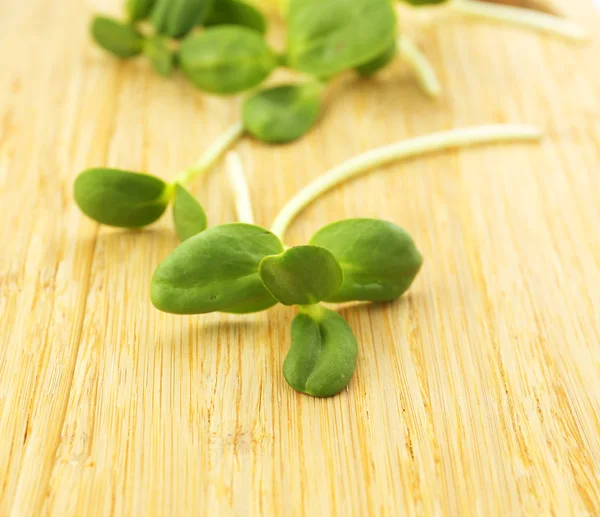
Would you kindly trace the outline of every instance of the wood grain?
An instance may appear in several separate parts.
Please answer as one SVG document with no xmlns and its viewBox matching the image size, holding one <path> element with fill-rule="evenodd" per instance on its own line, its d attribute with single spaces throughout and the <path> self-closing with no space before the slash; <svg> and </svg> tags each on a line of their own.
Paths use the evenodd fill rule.
<svg viewBox="0 0 600 517">
<path fill-rule="evenodd" d="M 320 225 L 345 217 L 367 216 L 391 219 L 411 232 L 426 258 L 426 266 L 410 294 L 394 304 L 349 306 L 341 310 L 360 339 L 358 370 L 347 392 L 323 401 L 294 393 L 280 374 L 294 311 L 279 307 L 259 316 L 176 317 L 155 312 L 148 300 L 148 282 L 155 267 L 177 243 L 168 217 L 147 231 L 129 233 L 101 227 L 82 217 L 72 201 L 71 184 L 78 171 L 96 164 L 148 170 L 169 179 L 189 163 L 239 115 L 237 101 L 202 96 L 182 79 L 157 78 L 142 62 L 117 63 L 87 41 L 86 23 L 93 11 L 117 12 L 119 0 L 25 0 L 0 6 L 0 207 L 0 516 L 158 516 L 209 515 L 438 516 L 600 515 L 600 46 L 598 14 L 589 0 L 562 2 L 564 10 L 594 35 L 584 48 L 521 30 L 450 18 L 427 24 L 420 15 L 404 17 L 404 24 L 439 69 L 446 91 L 437 103 L 424 98 L 400 63 L 370 81 L 346 77 L 329 94 L 326 116 L 307 138 L 290 146 L 268 147 L 246 139 L 237 146 L 248 170 L 258 223 L 267 225 L 296 190 L 341 161 L 367 149 L 431 131 L 481 123 L 520 122 L 539 124 L 548 132 L 542 145 L 494 146 L 444 154 L 383 168 L 336 190 L 306 210 L 290 230 L 289 243 L 305 242 Z M 232 197 L 221 167 L 193 186 L 214 224 L 233 220 Z"/>
</svg>

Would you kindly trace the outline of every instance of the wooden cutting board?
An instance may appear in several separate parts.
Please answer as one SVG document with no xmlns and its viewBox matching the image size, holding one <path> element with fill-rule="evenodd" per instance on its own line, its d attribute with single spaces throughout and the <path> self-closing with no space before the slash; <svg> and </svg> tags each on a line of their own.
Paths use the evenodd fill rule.
<svg viewBox="0 0 600 517">
<path fill-rule="evenodd" d="M 82 216 L 72 201 L 71 184 L 79 170 L 95 165 L 147 170 L 169 179 L 190 163 L 239 115 L 238 101 L 204 96 L 184 81 L 159 79 L 141 62 L 120 63 L 99 52 L 87 39 L 87 23 L 93 11 L 118 12 L 119 0 L 5 1 L 0 13 L 0 516 L 244 516 L 600 515 L 600 17 L 591 0 L 564 1 L 561 8 L 593 35 L 586 47 L 517 29 L 446 16 L 431 24 L 418 15 L 404 17 L 404 25 L 438 68 L 446 92 L 437 102 L 422 96 L 409 71 L 399 63 L 370 81 L 346 77 L 330 93 L 324 118 L 311 134 L 296 144 L 272 148 L 246 139 L 237 146 L 247 169 L 258 223 L 269 226 L 278 210 L 299 188 L 345 159 L 370 148 L 437 130 L 493 122 L 533 122 L 547 131 L 542 144 L 499 145 L 446 153 L 382 168 L 331 193 L 305 211 L 290 230 L 289 244 L 304 243 L 320 225 L 348 216 L 382 217 L 400 224 L 412 234 L 427 260 L 410 294 L 393 304 L 352 306 L 342 310 L 361 343 L 358 367 L 349 389 L 334 399 L 318 400 L 292 392 L 281 375 L 281 364 L 288 347 L 293 309 L 278 308 L 257 316 L 174 317 L 154 311 L 148 299 L 150 274 L 176 244 L 169 217 L 145 232 L 129 232 L 100 227 Z M 234 220 L 234 210 L 226 175 L 220 168 L 193 186 L 213 225 Z"/>
</svg>

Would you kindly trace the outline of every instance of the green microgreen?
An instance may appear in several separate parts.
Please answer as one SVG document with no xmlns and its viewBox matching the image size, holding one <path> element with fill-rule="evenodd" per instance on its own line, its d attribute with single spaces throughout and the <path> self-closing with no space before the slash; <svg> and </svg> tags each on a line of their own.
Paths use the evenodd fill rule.
<svg viewBox="0 0 600 517">
<path fill-rule="evenodd" d="M 405 231 L 389 222 L 370 219 L 352 219 L 332 224 L 317 232 L 310 245 L 294 247 L 284 251 L 282 243 L 278 237 L 260 226 L 237 223 L 218 226 L 198 234 L 179 245 L 155 271 L 151 286 L 151 301 L 158 310 L 175 314 L 202 314 L 211 312 L 248 313 L 266 310 L 277 303 L 300 306 L 301 313 L 294 321 L 292 328 L 292 345 L 284 364 L 284 377 L 295 390 L 321 397 L 332 396 L 344 389 L 350 381 L 356 364 L 357 347 L 356 340 L 348 324 L 336 313 L 319 305 L 324 300 L 335 302 L 392 300 L 403 294 L 413 281 L 420 268 L 422 259 L 412 240 Z"/>
<path fill-rule="evenodd" d="M 176 231 L 180 239 L 184 240 L 204 230 L 207 225 L 205 213 L 201 205 L 184 186 L 198 176 L 210 170 L 227 149 L 238 139 L 243 129 L 238 123 L 228 130 L 206 151 L 198 162 L 177 176 L 172 183 L 167 183 L 158 177 L 143 173 L 106 168 L 94 168 L 83 171 L 74 181 L 74 199 L 83 213 L 99 223 L 115 227 L 138 228 L 152 224 L 162 216 L 169 204 L 173 201 L 173 217 Z"/>
<path fill-rule="evenodd" d="M 442 89 L 433 66 L 422 51 L 406 35 L 398 36 L 398 17 L 391 0 L 289 0 L 286 15 L 286 45 L 283 52 L 275 51 L 266 41 L 266 18 L 257 8 L 241 0 L 126 0 L 129 24 L 98 16 L 92 24 L 92 35 L 98 44 L 113 54 L 124 59 L 144 53 L 158 74 L 168 77 L 179 66 L 193 84 L 201 90 L 220 95 L 230 95 L 251 92 L 242 107 L 243 124 L 248 133 L 260 140 L 269 143 L 285 143 L 298 139 L 313 127 L 321 111 L 321 94 L 330 79 L 343 72 L 353 70 L 363 76 L 370 76 L 389 65 L 398 56 L 414 69 L 419 85 L 429 97 L 439 97 Z M 577 40 L 584 39 L 584 34 L 578 26 L 557 17 L 529 10 L 474 0 L 403 0 L 416 8 L 445 4 L 451 9 L 468 16 L 523 25 Z M 305 79 L 302 83 L 263 87 L 259 92 L 255 92 L 279 66 L 289 68 Z M 144 23 L 138 30 L 138 21 L 150 17 L 154 33 L 149 33 Z M 169 42 L 168 38 L 181 39 L 180 43 Z"/>
<path fill-rule="evenodd" d="M 411 286 L 422 265 L 422 257 L 408 232 L 390 222 L 374 219 L 347 219 L 322 227 L 306 245 L 286 249 L 282 241 L 288 225 L 302 209 L 331 188 L 374 167 L 408 157 L 461 146 L 512 140 L 537 140 L 540 134 L 529 126 L 489 126 L 443 132 L 376 149 L 340 165 L 300 191 L 279 213 L 270 231 L 255 224 L 247 186 L 238 158 L 229 159 L 239 222 L 208 228 L 204 209 L 185 186 L 196 177 L 210 169 L 224 152 L 245 133 L 268 143 L 291 142 L 312 129 L 321 112 L 321 98 L 328 81 L 336 75 L 353 70 L 364 76 L 373 75 L 399 56 L 413 68 L 425 93 L 436 98 L 442 90 L 432 65 L 414 43 L 404 35 L 398 37 L 398 17 L 391 0 L 290 0 L 286 20 L 286 46 L 283 52 L 276 51 L 266 42 L 266 20 L 259 10 L 238 0 L 126 0 L 127 23 L 100 16 L 92 21 L 91 34 L 97 44 L 122 60 L 144 54 L 158 74 L 169 76 L 177 66 L 201 90 L 222 95 L 249 92 L 242 106 L 242 123 L 237 124 L 216 141 L 200 161 L 177 176 L 171 183 L 147 174 L 104 168 L 89 169 L 80 174 L 74 185 L 74 199 L 85 214 L 100 223 L 120 227 L 140 228 L 158 220 L 172 202 L 174 226 L 182 243 L 157 267 L 151 282 L 151 302 L 160 310 L 176 314 L 251 313 L 266 310 L 279 303 L 300 308 L 291 329 L 292 345 L 282 367 L 285 378 L 295 390 L 319 397 L 333 396 L 347 386 L 355 370 L 358 346 L 351 329 L 341 316 L 319 304 L 323 302 L 390 301 L 399 297 Z M 447 3 L 448 8 L 469 16 L 522 25 L 574 39 L 584 39 L 582 31 L 572 23 L 545 14 L 473 0 L 403 0 L 416 7 Z M 261 86 L 277 67 L 287 67 L 302 77 L 302 81 L 276 86 Z"/>
</svg>

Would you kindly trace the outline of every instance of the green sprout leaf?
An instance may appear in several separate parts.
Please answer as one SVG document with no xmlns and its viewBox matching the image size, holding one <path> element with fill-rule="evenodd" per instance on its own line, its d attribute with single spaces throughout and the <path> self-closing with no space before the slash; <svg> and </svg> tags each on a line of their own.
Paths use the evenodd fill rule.
<svg viewBox="0 0 600 517">
<path fill-rule="evenodd" d="M 397 54 L 397 45 L 396 41 L 393 41 L 384 52 L 373 59 L 357 67 L 356 69 L 359 74 L 366 77 L 371 76 L 391 63 Z"/>
<path fill-rule="evenodd" d="M 200 314 L 218 311 L 238 314 L 262 311 L 278 303 L 264 286 L 259 275 L 259 263 L 265 256 L 282 253 L 283 249 L 281 241 L 273 234 L 261 227 L 240 223 L 234 223 L 211 228 L 183 242 L 159 265 L 154 274 L 151 286 L 151 300 L 155 307 L 161 311 L 178 314 Z"/>
<path fill-rule="evenodd" d="M 301 85 L 286 85 L 262 90 L 246 100 L 243 106 L 243 120 L 246 130 L 259 140 L 271 143 L 284 143 L 292 141 L 300 137 L 310 130 L 317 120 L 321 110 L 321 92 L 322 88 L 319 83 L 314 82 Z"/>
<path fill-rule="evenodd" d="M 165 39 L 159 36 L 154 36 L 145 42 L 144 49 L 144 53 L 149 59 L 153 67 L 158 74 L 164 77 L 169 77 L 172 73 L 175 62 L 175 58 L 174 54 L 169 48 Z"/>
<path fill-rule="evenodd" d="M 410 235 L 401 228 L 391 223 L 375 219 L 347 219 L 324 227 L 311 239 L 310 244 L 324 247 L 333 254 L 341 265 L 344 275 L 344 281 L 339 291 L 326 300 L 332 302 L 361 301 L 389 301 L 401 296 L 411 285 L 422 265 L 423 260 Z"/>
<path fill-rule="evenodd" d="M 93 20 L 91 26 L 91 34 L 96 43 L 105 50 L 120 58 L 125 59 L 139 55 L 143 51 L 144 41 L 143 36 L 131 26 L 119 22 L 111 18 L 102 16 L 96 16 Z"/>
<path fill-rule="evenodd" d="M 288 13 L 287 61 L 290 66 L 318 77 L 329 77 L 347 69 L 354 68 L 375 58 L 386 50 L 396 38 L 396 16 L 391 0 L 291 0 Z"/>
<path fill-rule="evenodd" d="M 328 250 L 317 246 L 299 246 L 287 250 L 280 254 L 263 258 L 260 264 L 259 270 L 262 281 L 272 295 L 284 305 L 308 305 L 315 304 L 336 294 L 342 284 L 343 278 L 342 270 L 335 258 Z"/>
<path fill-rule="evenodd" d="M 203 23 L 205 27 L 221 25 L 235 25 L 244 26 L 255 30 L 263 34 L 266 32 L 267 24 L 265 17 L 260 11 L 253 6 L 237 0 L 217 0 L 211 12 Z"/>
<path fill-rule="evenodd" d="M 182 242 L 199 233 L 203 232 L 207 227 L 207 220 L 206 215 L 201 205 L 191 193 L 182 185 L 177 183 L 174 187 L 173 217 L 177 235 Z"/>
<path fill-rule="evenodd" d="M 184 36 L 198 23 L 202 23 L 212 9 L 214 0 L 157 0 L 155 7 L 152 11 L 151 18 L 156 33 L 175 38 L 180 38 Z"/>
<path fill-rule="evenodd" d="M 234 94 L 254 87 L 261 83 L 275 68 L 278 64 L 277 57 L 269 47 L 259 33 L 245 27 L 222 26 L 207 29 L 200 34 L 189 37 L 182 43 L 179 56 L 182 69 L 198 88 L 217 94 Z"/>
<path fill-rule="evenodd" d="M 133 22 L 147 18 L 155 4 L 155 0 L 127 0 L 125 6 L 126 12 L 129 20 Z"/>
<path fill-rule="evenodd" d="M 317 397 L 329 397 L 335 395 L 344 389 L 350 381 L 356 366 L 358 347 L 356 339 L 350 327 L 339 314 L 320 306 L 313 306 L 304 309 L 293 321 L 291 333 L 292 343 L 283 365 L 283 373 L 286 380 L 293 389 Z"/>
<path fill-rule="evenodd" d="M 76 179 L 74 185 L 74 197 L 77 204 L 83 213 L 92 219 L 102 224 L 119 227 L 138 228 L 151 224 L 162 216 L 170 202 L 171 190 L 169 186 L 159 178 L 150 175 L 114 169 L 102 168 L 84 170 Z"/>
</svg>

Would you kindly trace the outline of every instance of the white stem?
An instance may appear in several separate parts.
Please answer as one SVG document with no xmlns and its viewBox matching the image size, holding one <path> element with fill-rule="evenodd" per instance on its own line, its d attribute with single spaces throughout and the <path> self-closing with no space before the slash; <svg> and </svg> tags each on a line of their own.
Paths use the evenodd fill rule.
<svg viewBox="0 0 600 517">
<path fill-rule="evenodd" d="M 185 184 L 191 181 L 201 174 L 209 171 L 221 157 L 243 134 L 245 130 L 241 123 L 236 123 L 223 133 L 200 158 L 197 163 L 179 175 L 175 181 Z"/>
<path fill-rule="evenodd" d="M 289 225 L 298 213 L 320 196 L 331 189 L 347 180 L 384 164 L 407 158 L 459 147 L 510 141 L 535 141 L 541 139 L 542 133 L 538 128 L 526 125 L 490 125 L 444 131 L 418 137 L 368 151 L 347 161 L 336 167 L 307 186 L 288 202 L 275 219 L 271 231 L 282 240 Z"/>
<path fill-rule="evenodd" d="M 431 97 L 436 98 L 440 96 L 442 88 L 435 71 L 431 63 L 425 55 L 409 38 L 403 35 L 398 39 L 397 46 L 402 58 L 412 67 L 416 74 L 420 87 Z"/>
<path fill-rule="evenodd" d="M 234 152 L 229 152 L 226 159 L 231 184 L 235 199 L 235 203 L 238 221 L 243 223 L 254 224 L 254 217 L 249 189 L 243 165 L 238 154 Z"/>
<path fill-rule="evenodd" d="M 495 5 L 488 2 L 473 0 L 454 0 L 449 4 L 452 9 L 462 14 L 491 21 L 502 22 L 527 27 L 532 29 L 550 33 L 574 41 L 585 41 L 587 37 L 584 30 L 574 22 L 555 16 L 528 9 L 511 6 Z"/>
</svg>

